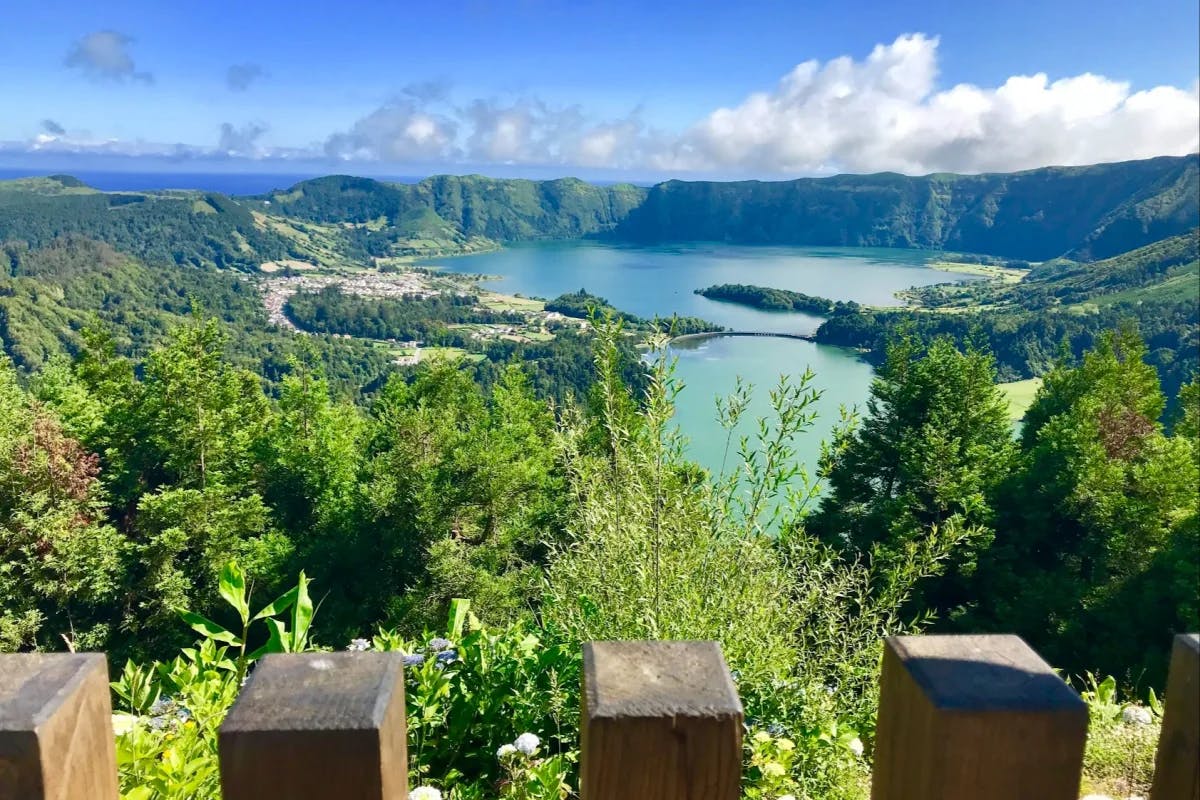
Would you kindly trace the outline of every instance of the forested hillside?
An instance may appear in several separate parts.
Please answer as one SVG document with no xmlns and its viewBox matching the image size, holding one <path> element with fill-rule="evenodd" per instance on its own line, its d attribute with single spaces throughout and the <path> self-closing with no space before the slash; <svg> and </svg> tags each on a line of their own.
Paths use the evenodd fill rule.
<svg viewBox="0 0 1200 800">
<path fill-rule="evenodd" d="M 0 341 L 5 356 L 24 371 L 35 371 L 59 357 L 80 353 L 89 327 L 110 337 L 115 353 L 138 358 L 167 339 L 168 332 L 187 320 L 196 309 L 217 316 L 230 339 L 229 358 L 271 382 L 279 379 L 287 370 L 288 359 L 303 350 L 313 353 L 340 391 L 355 392 L 372 385 L 389 367 L 389 357 L 367 343 L 314 336 L 301 341 L 269 324 L 257 287 L 239 273 L 151 266 L 104 243 L 80 238 L 65 238 L 31 250 L 22 241 L 0 245 Z"/>
<path fill-rule="evenodd" d="M 611 230 L 645 198 L 645 190 L 629 184 L 598 186 L 573 178 L 539 181 L 444 175 L 428 178 L 416 184 L 396 184 L 346 176 L 333 176 L 306 181 L 285 192 L 275 192 L 265 198 L 273 210 L 315 222 L 365 222 L 382 218 L 386 227 L 401 225 L 416 212 L 431 211 L 466 237 L 484 237 L 499 242 L 538 239 L 570 239 Z"/>
<path fill-rule="evenodd" d="M 1200 210 L 1200 158 L 1194 155 L 1082 167 L 1051 167 L 1010 174 L 904 176 L 899 174 L 849 175 L 778 182 L 665 182 L 652 188 L 643 203 L 618 226 L 613 236 L 624 241 L 649 242 L 710 240 L 754 244 L 904 247 L 982 253 L 1037 261 L 1068 255 L 1083 260 L 1108 257 L 1193 228 Z"/>
<path fill-rule="evenodd" d="M 80 236 L 104 242 L 116 249 L 156 264 L 253 270 L 264 262 L 290 257 L 296 251 L 288 239 L 257 224 L 248 208 L 239 201 L 214 193 L 187 192 L 149 193 L 102 193 L 90 190 L 67 175 L 48 179 L 0 181 L 0 242 L 21 241 L 35 249 L 49 245 L 61 237 Z"/>
<path fill-rule="evenodd" d="M 1058 259 L 1039 266 L 1018 283 L 983 282 L 925 287 L 907 293 L 924 309 L 837 309 L 817 330 L 817 341 L 865 349 L 878 364 L 890 339 L 903 328 L 927 340 L 944 333 L 962 344 L 973 340 L 989 347 L 1005 380 L 1015 380 L 1043 374 L 1060 358 L 1064 344 L 1070 356 L 1078 358 L 1106 333 L 1125 325 L 1135 326 L 1149 346 L 1148 361 L 1158 368 L 1168 397 L 1174 397 L 1180 386 L 1200 368 L 1200 235 L 1196 230 L 1091 264 Z"/>
</svg>

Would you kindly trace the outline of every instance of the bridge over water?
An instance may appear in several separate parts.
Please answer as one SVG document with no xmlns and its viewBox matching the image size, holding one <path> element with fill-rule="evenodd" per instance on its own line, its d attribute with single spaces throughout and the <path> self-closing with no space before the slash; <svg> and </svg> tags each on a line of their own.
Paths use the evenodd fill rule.
<svg viewBox="0 0 1200 800">
<path fill-rule="evenodd" d="M 669 344 L 691 341 L 697 341 L 708 338 L 728 336 L 745 336 L 768 337 L 795 339 L 816 342 L 815 333 L 797 333 L 762 331 L 714 331 L 681 335 L 671 339 Z"/>
</svg>

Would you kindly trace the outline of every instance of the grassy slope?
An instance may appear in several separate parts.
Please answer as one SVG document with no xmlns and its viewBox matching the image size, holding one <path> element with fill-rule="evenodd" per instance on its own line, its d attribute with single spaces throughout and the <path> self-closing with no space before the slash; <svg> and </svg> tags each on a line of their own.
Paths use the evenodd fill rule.
<svg viewBox="0 0 1200 800">
<path fill-rule="evenodd" d="M 1017 421 L 1023 419 L 1042 384 L 1042 378 L 1032 378 L 1023 380 L 999 384 L 1000 388 L 1009 404 L 1009 416 L 1012 421 Z"/>
</svg>

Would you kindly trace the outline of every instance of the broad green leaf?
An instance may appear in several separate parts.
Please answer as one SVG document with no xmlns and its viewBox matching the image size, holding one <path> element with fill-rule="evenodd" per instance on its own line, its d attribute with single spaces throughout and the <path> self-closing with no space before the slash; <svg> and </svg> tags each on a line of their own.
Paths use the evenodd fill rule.
<svg viewBox="0 0 1200 800">
<path fill-rule="evenodd" d="M 464 626 L 467 620 L 471 604 L 469 599 L 459 598 L 455 598 L 450 601 L 450 606 L 447 627 L 447 637 L 456 640 L 461 637 Z"/>
<path fill-rule="evenodd" d="M 252 621 L 275 616 L 288 609 L 296 600 L 298 591 L 298 587 L 293 587 L 271 603 L 258 612 L 252 619 Z"/>
<path fill-rule="evenodd" d="M 236 562 L 231 561 L 222 569 L 219 579 L 219 592 L 224 599 L 237 610 L 244 626 L 249 622 L 249 608 L 246 593 L 245 575 Z"/>
<path fill-rule="evenodd" d="M 241 646 L 240 638 L 220 625 L 199 614 L 181 609 L 177 611 L 183 620 L 189 624 L 192 628 L 207 638 L 213 640 L 226 642 L 235 646 Z"/>
<path fill-rule="evenodd" d="M 291 652 L 300 652 L 304 650 L 314 613 L 314 608 L 307 590 L 309 581 L 301 570 L 297 586 L 297 598 L 293 610 L 293 618 Z"/>
</svg>

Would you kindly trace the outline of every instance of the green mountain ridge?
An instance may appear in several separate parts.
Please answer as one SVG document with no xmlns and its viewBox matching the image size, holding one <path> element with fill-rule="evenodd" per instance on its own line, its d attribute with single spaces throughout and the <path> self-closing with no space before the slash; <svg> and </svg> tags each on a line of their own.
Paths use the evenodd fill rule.
<svg viewBox="0 0 1200 800">
<path fill-rule="evenodd" d="M 0 182 L 0 241 L 17 239 L 39 248 L 61 236 L 80 235 L 99 240 L 151 262 L 252 271 L 265 262 L 287 258 L 343 265 L 390 257 L 477 251 L 508 242 L 592 237 L 637 244 L 689 241 L 719 241 L 743 244 L 898 247 L 977 253 L 1039 262 L 1062 257 L 1084 262 L 1102 259 L 1190 230 L 1200 221 L 1200 155 L 1075 167 L 1051 167 L 1006 174 L 906 176 L 888 173 L 764 182 L 666 181 L 648 189 L 628 184 L 601 186 L 570 178 L 540 181 L 440 174 L 409 185 L 338 174 L 314 179 L 266 195 L 234 198 L 210 192 L 99 192 L 66 175 Z"/>
<path fill-rule="evenodd" d="M 716 240 L 747 244 L 904 247 L 981 253 L 1038 261 L 1069 255 L 1079 260 L 1105 258 L 1192 228 L 1200 216 L 1200 156 L 1191 155 L 1079 167 L 1050 167 L 1008 174 L 902 176 L 894 173 L 807 178 L 781 182 L 667 182 L 653 186 L 644 202 L 613 232 L 617 239 L 644 243 L 692 240 Z"/>
</svg>

